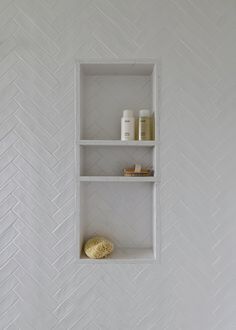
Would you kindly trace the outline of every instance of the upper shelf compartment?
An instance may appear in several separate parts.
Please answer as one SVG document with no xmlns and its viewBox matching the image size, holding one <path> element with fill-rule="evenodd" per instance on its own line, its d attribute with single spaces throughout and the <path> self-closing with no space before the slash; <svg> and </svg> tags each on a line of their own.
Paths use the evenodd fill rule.
<svg viewBox="0 0 236 330">
<path fill-rule="evenodd" d="M 80 63 L 80 121 L 80 133 L 79 140 L 120 140 L 120 130 L 122 113 L 124 109 L 133 109 L 137 116 L 140 109 L 149 109 L 153 112 L 153 90 L 156 91 L 153 87 L 153 73 L 155 69 L 155 64 L 151 63 L 133 63 Z"/>
</svg>

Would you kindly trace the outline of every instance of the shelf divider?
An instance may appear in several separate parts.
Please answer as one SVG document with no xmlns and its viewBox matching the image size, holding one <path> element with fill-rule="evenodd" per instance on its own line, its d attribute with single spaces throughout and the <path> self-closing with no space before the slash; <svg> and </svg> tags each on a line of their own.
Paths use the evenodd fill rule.
<svg viewBox="0 0 236 330">
<path fill-rule="evenodd" d="M 140 141 L 136 140 L 132 141 L 112 140 L 80 140 L 80 145 L 83 146 L 132 146 L 143 147 L 147 146 L 148 147 L 152 147 L 156 146 L 156 142 L 152 140 L 148 141 Z"/>
<path fill-rule="evenodd" d="M 152 176 L 148 177 L 135 177 L 117 176 L 80 176 L 80 181 L 83 182 L 157 182 L 158 180 L 157 178 Z"/>
</svg>

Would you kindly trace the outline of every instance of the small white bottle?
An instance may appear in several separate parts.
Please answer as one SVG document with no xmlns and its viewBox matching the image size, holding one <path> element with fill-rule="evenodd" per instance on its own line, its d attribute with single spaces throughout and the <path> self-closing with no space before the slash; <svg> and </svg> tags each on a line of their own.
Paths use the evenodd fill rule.
<svg viewBox="0 0 236 330">
<path fill-rule="evenodd" d="M 130 140 L 134 140 L 135 138 L 135 119 L 133 113 L 133 111 L 127 109 L 123 111 L 123 116 L 121 119 L 121 140 L 127 141 Z"/>
</svg>

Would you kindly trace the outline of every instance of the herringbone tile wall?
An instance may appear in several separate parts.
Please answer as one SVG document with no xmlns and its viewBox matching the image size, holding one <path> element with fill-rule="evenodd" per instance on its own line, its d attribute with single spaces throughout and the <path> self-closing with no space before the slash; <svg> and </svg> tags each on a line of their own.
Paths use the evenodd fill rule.
<svg viewBox="0 0 236 330">
<path fill-rule="evenodd" d="M 236 75 L 236 49 L 235 44 L 236 22 L 236 0 L 37 0 L 0 0 L 0 7 L 0 249 L 0 329 L 43 330 L 89 329 L 116 330 L 154 329 L 159 330 L 236 330 L 236 259 L 235 255 L 236 241 L 235 203 L 236 185 L 235 165 Z M 73 91 L 73 70 L 74 60 L 83 57 L 126 57 L 130 58 L 143 57 L 161 58 L 161 157 L 162 265 L 128 265 L 78 266 L 75 261 L 74 228 L 74 179 L 73 136 L 74 132 Z"/>
</svg>

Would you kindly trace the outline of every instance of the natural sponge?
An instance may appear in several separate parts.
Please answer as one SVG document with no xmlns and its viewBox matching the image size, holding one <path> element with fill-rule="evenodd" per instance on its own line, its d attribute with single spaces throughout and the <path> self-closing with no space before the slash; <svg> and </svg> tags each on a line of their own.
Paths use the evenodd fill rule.
<svg viewBox="0 0 236 330">
<path fill-rule="evenodd" d="M 90 239 L 85 243 L 84 247 L 84 251 L 86 255 L 90 258 L 94 259 L 98 259 L 107 257 L 113 250 L 113 243 L 110 242 L 110 241 L 103 237 L 102 237 L 97 236 Z"/>
</svg>

